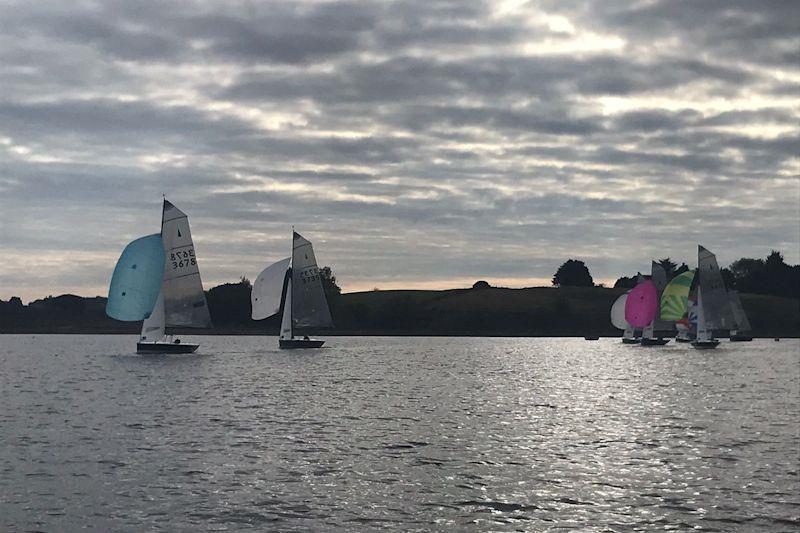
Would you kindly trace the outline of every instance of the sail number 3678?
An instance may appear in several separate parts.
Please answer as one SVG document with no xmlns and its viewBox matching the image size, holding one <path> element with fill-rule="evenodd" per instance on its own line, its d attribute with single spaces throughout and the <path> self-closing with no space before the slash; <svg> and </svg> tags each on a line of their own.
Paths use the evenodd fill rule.
<svg viewBox="0 0 800 533">
<path fill-rule="evenodd" d="M 196 261 L 193 248 L 188 248 L 190 249 L 170 253 L 170 259 L 172 270 L 194 266 L 196 265 Z"/>
</svg>

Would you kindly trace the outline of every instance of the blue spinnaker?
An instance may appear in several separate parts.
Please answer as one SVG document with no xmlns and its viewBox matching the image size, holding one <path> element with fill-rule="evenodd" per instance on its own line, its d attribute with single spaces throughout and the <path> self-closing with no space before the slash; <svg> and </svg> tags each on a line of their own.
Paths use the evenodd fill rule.
<svg viewBox="0 0 800 533">
<path fill-rule="evenodd" d="M 160 291 L 164 273 L 165 256 L 161 234 L 154 234 L 136 239 L 126 246 L 120 257 L 114 271 L 110 285 L 106 312 L 108 316 L 123 321 L 141 321 L 148 317 L 152 311 Z"/>
</svg>

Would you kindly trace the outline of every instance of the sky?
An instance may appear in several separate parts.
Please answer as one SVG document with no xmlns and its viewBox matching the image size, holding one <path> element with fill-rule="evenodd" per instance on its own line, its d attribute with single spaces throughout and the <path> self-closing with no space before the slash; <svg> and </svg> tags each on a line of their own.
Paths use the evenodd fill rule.
<svg viewBox="0 0 800 533">
<path fill-rule="evenodd" d="M 465 287 L 480 279 L 508 287 L 547 285 L 558 266 L 569 257 L 585 261 L 596 281 L 611 283 L 619 276 L 648 271 L 651 259 L 667 257 L 695 265 L 698 242 L 715 252 L 723 266 L 740 257 L 765 257 L 771 249 L 781 250 L 790 264 L 800 260 L 800 1 L 445 0 L 351 1 L 0 1 L 0 299 L 20 296 L 26 301 L 52 294 L 105 295 L 116 260 L 128 241 L 159 230 L 162 193 L 189 216 L 205 288 L 246 276 L 253 280 L 264 266 L 289 255 L 292 226 L 314 243 L 319 264 L 331 266 L 344 290 Z"/>
</svg>

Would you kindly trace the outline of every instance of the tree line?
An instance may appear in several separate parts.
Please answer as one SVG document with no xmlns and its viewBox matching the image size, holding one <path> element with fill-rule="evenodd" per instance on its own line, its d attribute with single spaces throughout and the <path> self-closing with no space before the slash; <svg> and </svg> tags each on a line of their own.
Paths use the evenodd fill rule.
<svg viewBox="0 0 800 533">
<path fill-rule="evenodd" d="M 727 267 L 720 270 L 727 288 L 744 293 L 760 294 L 789 297 L 800 299 L 800 265 L 788 265 L 780 251 L 773 250 L 765 259 L 742 258 L 733 262 Z M 561 265 L 553 276 L 552 286 L 569 286 L 590 287 L 595 285 L 587 265 L 581 260 L 569 259 Z M 656 262 L 665 270 L 668 281 L 691 268 L 684 262 L 679 265 L 667 257 Z M 641 273 L 637 274 L 618 278 L 614 284 L 614 288 L 634 288 Z"/>
</svg>

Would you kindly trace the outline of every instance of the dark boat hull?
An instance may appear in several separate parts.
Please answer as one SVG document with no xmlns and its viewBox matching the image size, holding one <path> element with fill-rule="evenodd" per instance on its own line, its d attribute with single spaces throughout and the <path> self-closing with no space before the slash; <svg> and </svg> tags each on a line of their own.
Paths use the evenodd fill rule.
<svg viewBox="0 0 800 533">
<path fill-rule="evenodd" d="M 689 343 L 691 342 L 691 338 L 677 337 L 675 339 L 676 342 L 681 343 Z"/>
<path fill-rule="evenodd" d="M 748 342 L 753 340 L 753 337 L 751 335 L 735 334 L 736 335 L 731 335 L 729 339 L 731 343 L 732 342 Z"/>
<path fill-rule="evenodd" d="M 641 340 L 641 346 L 661 346 L 666 345 L 669 341 L 669 339 L 661 338 L 649 338 L 643 337 Z"/>
<path fill-rule="evenodd" d="M 584 336 L 584 339 L 588 341 L 594 341 L 599 340 L 600 337 L 598 336 L 587 335 L 589 336 Z"/>
<path fill-rule="evenodd" d="M 692 341 L 692 346 L 696 349 L 714 349 L 719 345 L 720 341 L 716 339 L 701 341 Z"/>
<path fill-rule="evenodd" d="M 185 354 L 195 352 L 199 346 L 198 344 L 185 343 L 143 342 L 137 342 L 137 354 Z"/>
<path fill-rule="evenodd" d="M 640 344 L 640 338 L 631 338 L 623 337 L 622 339 L 622 343 L 625 344 Z"/>
<path fill-rule="evenodd" d="M 279 349 L 299 349 L 318 348 L 322 347 L 325 341 L 317 339 L 279 339 Z"/>
</svg>

